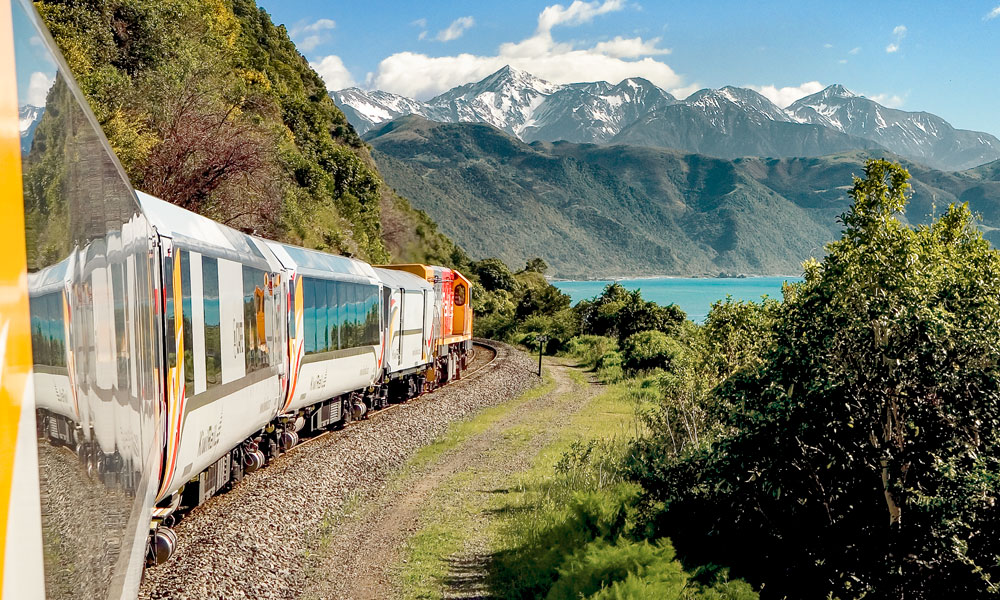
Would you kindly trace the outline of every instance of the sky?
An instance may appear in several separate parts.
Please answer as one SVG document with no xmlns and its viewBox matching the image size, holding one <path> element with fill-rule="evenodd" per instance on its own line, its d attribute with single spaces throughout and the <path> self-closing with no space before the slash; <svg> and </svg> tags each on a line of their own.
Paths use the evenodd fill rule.
<svg viewBox="0 0 1000 600">
<path fill-rule="evenodd" d="M 955 126 L 1000 135 L 1000 0 L 929 1 L 885 1 L 797 2 L 602 0 L 555 3 L 523 0 L 479 1 L 401 1 L 257 0 L 277 24 L 284 24 L 299 48 L 332 90 L 353 86 L 383 90 L 425 100 L 455 86 L 480 79 L 508 64 L 555 83 L 603 80 L 615 83 L 632 76 L 644 77 L 680 98 L 700 89 L 731 85 L 755 88 L 781 107 L 835 82 L 890 107 L 935 113 Z"/>
</svg>

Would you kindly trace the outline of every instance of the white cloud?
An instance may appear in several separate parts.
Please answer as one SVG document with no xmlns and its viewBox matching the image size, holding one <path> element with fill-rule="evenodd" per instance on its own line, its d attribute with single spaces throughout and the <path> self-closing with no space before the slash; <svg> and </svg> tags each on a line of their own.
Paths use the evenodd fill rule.
<svg viewBox="0 0 1000 600">
<path fill-rule="evenodd" d="M 49 91 L 54 83 L 54 77 L 42 72 L 33 72 L 30 76 L 26 100 L 27 104 L 34 106 L 44 106 L 46 103 L 46 99 Z"/>
<path fill-rule="evenodd" d="M 833 48 L 833 45 L 829 43 L 826 43 L 822 46 L 827 49 Z"/>
<path fill-rule="evenodd" d="M 455 20 L 445 29 L 438 32 L 435 38 L 437 41 L 444 42 L 450 41 L 461 37 L 465 31 L 474 26 L 476 20 L 471 16 L 464 16 Z"/>
<path fill-rule="evenodd" d="M 641 56 L 645 56 L 669 54 L 672 50 L 656 47 L 662 38 L 656 38 L 644 41 L 641 37 L 631 38 L 624 38 L 620 36 L 616 36 L 613 40 L 597 43 L 592 50 L 598 53 L 617 58 L 637 58 Z"/>
<path fill-rule="evenodd" d="M 907 33 L 907 28 L 903 25 L 897 25 L 892 31 L 892 42 L 887 45 L 886 50 L 887 53 L 896 53 L 900 48 L 900 43 Z"/>
<path fill-rule="evenodd" d="M 655 60 L 652 56 L 665 54 L 670 51 L 656 46 L 661 39 L 644 40 L 640 37 L 626 39 L 622 37 L 588 46 L 577 43 L 556 42 L 552 36 L 552 27 L 577 25 L 591 21 L 594 17 L 626 8 L 624 0 L 613 0 L 586 2 L 576 0 L 567 7 L 560 5 L 547 6 L 539 15 L 536 32 L 522 41 L 502 43 L 494 56 L 467 54 L 435 57 L 408 51 L 394 54 L 380 61 L 373 83 L 376 88 L 412 97 L 426 99 L 458 85 L 481 79 L 507 64 L 555 83 L 604 80 L 616 83 L 628 77 L 643 77 L 666 89 L 681 89 L 688 84 L 665 63 Z"/>
<path fill-rule="evenodd" d="M 841 59 L 837 61 L 839 62 L 837 63 L 842 64 L 847 64 L 848 62 L 848 60 L 846 59 Z"/>
<path fill-rule="evenodd" d="M 821 91 L 824 87 L 819 81 L 810 81 L 797 86 L 788 86 L 779 88 L 773 85 L 759 86 L 751 85 L 747 85 L 747 87 L 756 91 L 767 98 L 776 105 L 782 108 L 786 107 L 795 101 L 801 98 Z"/>
<path fill-rule="evenodd" d="M 427 26 L 427 19 L 425 18 L 420 18 L 415 20 L 410 23 L 411 26 L 415 26 L 421 28 L 426 28 Z"/>
<path fill-rule="evenodd" d="M 316 62 L 310 62 L 310 66 L 319 74 L 324 81 L 328 90 L 338 90 L 354 86 L 356 83 L 353 77 L 339 56 L 333 55 L 329 55 Z"/>
<path fill-rule="evenodd" d="M 991 20 L 1000 16 L 1000 6 L 997 6 L 984 16 L 983 21 Z"/>
<path fill-rule="evenodd" d="M 848 53 L 848 54 L 852 55 L 856 55 L 861 52 L 861 47 L 853 47 Z"/>
<path fill-rule="evenodd" d="M 871 95 L 866 97 L 884 106 L 891 108 L 900 108 L 904 103 L 906 98 L 893 94 L 880 93 L 880 94 Z"/>
<path fill-rule="evenodd" d="M 575 0 L 568 8 L 558 4 L 548 6 L 540 13 L 538 21 L 538 31 L 549 31 L 557 25 L 577 25 L 589 22 L 596 16 L 602 15 L 611 12 L 622 10 L 626 3 L 622 0 L 606 0 L 602 3 L 597 1 L 591 2 L 585 2 L 581 0 Z"/>
<path fill-rule="evenodd" d="M 319 46 L 327 42 L 331 39 L 329 32 L 336 27 L 336 22 L 330 19 L 322 18 L 312 22 L 301 22 L 291 29 L 289 33 L 290 37 L 294 40 L 299 51 L 304 52 L 310 52 Z"/>
</svg>

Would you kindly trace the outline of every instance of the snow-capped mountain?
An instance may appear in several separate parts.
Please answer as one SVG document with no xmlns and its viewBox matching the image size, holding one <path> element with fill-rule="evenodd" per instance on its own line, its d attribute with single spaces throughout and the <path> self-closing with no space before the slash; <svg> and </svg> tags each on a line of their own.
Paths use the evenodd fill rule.
<svg viewBox="0 0 1000 600">
<path fill-rule="evenodd" d="M 832 85 L 817 93 L 798 100 L 785 109 L 789 116 L 797 122 L 815 124 L 874 141 L 893 152 L 939 169 L 960 170 L 971 168 L 1000 158 L 1000 139 L 985 133 L 956 129 L 940 117 L 926 112 L 909 112 L 885 107 L 869 99 L 851 92 L 840 85 Z"/>
<path fill-rule="evenodd" d="M 680 101 L 645 79 L 631 77 L 615 85 L 605 82 L 554 84 L 507 66 L 480 81 L 459 86 L 424 103 L 384 91 L 368 91 L 352 88 L 330 93 L 360 135 L 400 116 L 414 114 L 439 122 L 486 122 L 526 142 L 563 140 L 580 143 L 616 143 L 667 147 L 725 158 L 748 156 L 788 157 L 825 155 L 855 149 L 883 149 L 939 169 L 958 170 L 1000 159 L 1000 140 L 988 134 L 956 129 L 936 115 L 890 109 L 836 85 L 802 99 L 783 110 L 753 90 L 731 86 L 701 90 Z"/>
<path fill-rule="evenodd" d="M 26 153 L 30 150 L 34 135 L 34 132 L 46 108 L 29 105 L 24 105 L 19 108 L 19 127 L 22 153 Z"/>
</svg>

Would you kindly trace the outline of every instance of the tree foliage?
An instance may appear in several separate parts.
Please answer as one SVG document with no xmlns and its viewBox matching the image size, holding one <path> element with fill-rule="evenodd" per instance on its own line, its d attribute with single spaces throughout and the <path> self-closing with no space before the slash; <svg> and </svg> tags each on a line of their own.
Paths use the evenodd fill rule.
<svg viewBox="0 0 1000 600">
<path fill-rule="evenodd" d="M 803 285 L 786 293 L 785 304 L 765 318 L 773 318 L 772 341 L 761 359 L 748 361 L 715 390 L 724 433 L 711 443 L 674 458 L 641 447 L 633 466 L 635 476 L 665 509 L 657 524 L 692 556 L 710 552 L 713 559 L 734 566 L 734 573 L 768 583 L 764 591 L 769 597 L 912 598 L 982 597 L 996 593 L 1000 532 L 996 508 L 1000 485 L 1000 258 L 979 233 L 966 205 L 954 205 L 931 225 L 909 228 L 896 217 L 906 203 L 908 173 L 898 165 L 878 159 L 867 163 L 864 178 L 855 178 L 842 239 L 830 245 L 824 261 L 807 263 Z"/>
<path fill-rule="evenodd" d="M 377 262 L 389 259 L 381 230 L 382 182 L 363 144 L 328 95 L 323 82 L 296 49 L 283 26 L 275 26 L 253 0 L 164 0 L 40 0 L 35 4 L 62 51 L 114 149 L 137 187 L 242 229 L 317 248 L 355 255 Z"/>
<path fill-rule="evenodd" d="M 643 299 L 639 290 L 629 291 L 616 282 L 607 286 L 601 295 L 591 301 L 582 301 L 576 305 L 576 309 L 580 317 L 582 331 L 587 334 L 616 337 L 621 341 L 636 333 L 644 331 L 659 331 L 668 335 L 675 335 L 686 318 L 685 313 L 675 305 L 660 306 L 655 303 Z"/>
</svg>

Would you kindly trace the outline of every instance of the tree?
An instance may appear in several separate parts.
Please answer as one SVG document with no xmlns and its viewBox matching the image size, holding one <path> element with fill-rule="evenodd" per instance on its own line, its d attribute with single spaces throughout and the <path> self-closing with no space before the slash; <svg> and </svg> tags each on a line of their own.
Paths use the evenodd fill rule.
<svg viewBox="0 0 1000 600">
<path fill-rule="evenodd" d="M 541 258 L 537 257 L 528 260 L 523 270 L 523 271 L 540 273 L 544 275 L 548 268 L 547 263 Z"/>
<path fill-rule="evenodd" d="M 504 290 L 510 292 L 517 290 L 518 284 L 513 275 L 505 263 L 498 258 L 487 258 L 480 261 L 474 262 L 471 267 L 473 272 L 479 279 L 482 286 L 488 291 Z"/>
<path fill-rule="evenodd" d="M 867 162 L 864 178 L 855 178 L 842 239 L 830 245 L 824 261 L 805 264 L 805 282 L 788 295 L 775 320 L 774 343 L 758 366 L 738 371 L 717 389 L 729 432 L 709 446 L 674 461 L 655 462 L 641 447 L 633 472 L 655 499 L 666 504 L 659 524 L 678 541 L 711 539 L 713 558 L 768 584 L 764 591 L 773 597 L 907 598 L 982 597 L 997 590 L 993 582 L 1000 574 L 1000 523 L 995 506 L 1000 499 L 1000 298 L 1000 257 L 982 238 L 966 205 L 953 205 L 933 224 L 910 229 L 896 218 L 906 203 L 908 173 L 900 166 L 880 159 Z M 720 556 L 719 548 L 753 549 Z M 687 551 L 695 557 L 706 548 L 692 544 Z"/>
<path fill-rule="evenodd" d="M 659 331 L 669 335 L 674 335 L 686 317 L 685 313 L 674 304 L 663 306 L 642 299 L 640 290 L 630 291 L 617 283 L 612 283 L 605 288 L 601 295 L 591 301 L 580 302 L 575 309 L 578 313 L 583 332 L 589 334 L 616 337 L 621 341 L 635 333 L 651 330 Z"/>
</svg>

